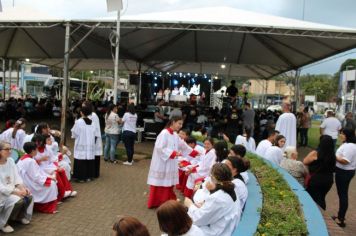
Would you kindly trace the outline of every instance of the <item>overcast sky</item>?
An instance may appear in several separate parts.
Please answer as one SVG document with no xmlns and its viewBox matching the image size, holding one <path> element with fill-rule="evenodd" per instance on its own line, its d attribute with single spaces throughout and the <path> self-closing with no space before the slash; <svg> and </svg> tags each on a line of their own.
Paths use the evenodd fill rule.
<svg viewBox="0 0 356 236">
<path fill-rule="evenodd" d="M 194 8 L 218 6 L 226 6 L 268 14 L 286 17 L 315 22 L 340 26 L 356 28 L 356 0 L 123 0 L 124 8 L 124 14 L 133 14 Z M 13 2 L 17 6 L 28 6 L 59 18 L 76 19 L 87 19 L 110 15 L 106 11 L 106 0 L 0 0 L 4 8 L 12 6 Z M 341 57 L 339 56 L 335 59 L 328 59 L 327 62 L 321 63 L 315 66 L 308 66 L 301 73 L 334 73 L 338 70 L 341 63 L 348 58 L 356 58 L 356 50 L 352 50 L 344 53 L 348 55 Z"/>
</svg>

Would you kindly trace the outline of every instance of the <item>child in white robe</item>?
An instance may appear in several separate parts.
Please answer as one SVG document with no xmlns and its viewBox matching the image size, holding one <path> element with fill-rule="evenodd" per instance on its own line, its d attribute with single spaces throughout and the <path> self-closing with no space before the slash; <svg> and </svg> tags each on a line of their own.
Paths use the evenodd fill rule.
<svg viewBox="0 0 356 236">
<path fill-rule="evenodd" d="M 185 155 L 197 156 L 199 153 L 194 150 L 190 147 L 182 140 L 179 137 L 176 132 L 181 129 L 183 122 L 182 117 L 173 117 L 166 126 L 169 127 L 161 131 L 157 138 L 153 152 L 152 159 L 148 176 L 147 184 L 150 185 L 150 192 L 147 204 L 148 208 L 153 208 L 159 206 L 166 201 L 176 199 L 176 195 L 173 191 L 174 186 L 178 183 L 178 161 L 177 157 Z"/>
<path fill-rule="evenodd" d="M 33 208 L 33 199 L 31 195 L 29 190 L 23 185 L 23 181 L 19 175 L 15 162 L 12 158 L 8 158 L 10 155 L 11 148 L 10 143 L 0 142 L 0 230 L 6 233 L 10 233 L 14 231 L 14 230 L 11 226 L 7 224 L 8 220 L 15 220 L 19 221 L 23 224 L 29 224 L 32 216 Z"/>
<path fill-rule="evenodd" d="M 246 149 L 248 151 L 252 153 L 255 153 L 256 149 L 256 144 L 254 138 L 249 134 L 251 134 L 251 130 L 249 127 L 245 127 L 243 135 L 238 135 L 235 141 L 235 145 L 239 145 L 239 144 L 243 145 Z"/>
<path fill-rule="evenodd" d="M 246 148 L 243 146 L 239 144 L 240 145 L 233 145 L 230 149 L 229 155 L 227 156 L 236 156 L 242 158 L 244 158 L 246 153 Z M 242 171 L 244 172 L 239 172 L 243 179 L 245 184 L 248 184 L 249 179 L 248 174 L 246 171 Z"/>
<path fill-rule="evenodd" d="M 95 145 L 94 149 L 95 161 L 95 165 L 94 178 L 98 178 L 100 175 L 100 159 L 103 154 L 102 139 L 100 124 L 100 122 L 99 118 L 95 112 L 94 113 L 94 108 L 91 102 L 87 101 L 85 101 L 82 105 L 82 106 L 86 106 L 91 109 L 91 114 L 87 117 L 92 120 L 93 123 L 92 123 L 95 129 Z"/>
<path fill-rule="evenodd" d="M 62 151 L 58 156 L 59 166 L 65 170 L 66 175 L 69 181 L 71 178 L 71 162 L 70 158 L 71 154 L 70 150 L 65 146 L 62 147 Z"/>
<path fill-rule="evenodd" d="M 57 200 L 58 190 L 56 182 L 56 175 L 49 175 L 40 168 L 36 161 L 33 157 L 37 155 L 37 145 L 32 142 L 28 142 L 24 144 L 24 149 L 27 154 L 21 157 L 17 165 L 20 175 L 24 182 L 25 186 L 27 186 L 32 194 L 35 205 L 35 209 L 41 212 L 48 213 L 52 214 L 57 212 Z"/>
<path fill-rule="evenodd" d="M 179 162 L 179 184 L 175 188 L 179 189 L 183 194 L 185 189 L 188 176 L 185 172 L 190 168 L 195 166 L 199 163 L 201 155 L 195 156 L 197 157 L 192 157 L 188 155 L 183 156 L 178 158 Z M 204 147 L 197 145 L 197 143 L 196 139 L 192 137 L 188 137 L 187 139 L 186 137 L 186 143 L 194 150 L 195 150 L 201 154 L 206 153 Z"/>
<path fill-rule="evenodd" d="M 241 213 L 241 209 L 240 202 L 237 198 L 234 189 L 234 184 L 231 182 L 232 176 L 231 172 L 227 165 L 221 163 L 217 163 L 212 167 L 211 174 L 211 182 L 207 183 L 207 188 L 211 193 L 202 205 L 195 205 L 190 198 L 185 198 L 184 204 L 188 207 L 188 214 L 192 219 L 194 224 L 200 228 L 206 236 L 231 236 L 240 219 Z"/>
<path fill-rule="evenodd" d="M 34 158 L 37 162 L 43 171 L 50 175 L 55 175 L 57 183 L 58 191 L 58 201 L 60 201 L 64 198 L 76 196 L 77 192 L 73 190 L 71 185 L 67 177 L 64 169 L 59 166 L 58 159 L 58 154 L 53 154 L 51 147 L 52 143 L 50 135 L 44 135 L 36 134 L 33 139 L 37 145 L 37 153 Z"/>
<path fill-rule="evenodd" d="M 214 144 L 214 140 L 212 138 L 208 138 L 204 141 L 205 155 L 200 158 L 200 162 L 196 165 L 194 166 L 190 166 L 188 170 L 186 172 L 189 176 L 187 180 L 186 187 L 184 191 L 184 196 L 191 198 L 193 194 L 194 187 L 197 182 L 202 180 L 209 175 L 211 168 L 216 162 L 217 157 L 216 154 L 214 147 L 213 149 Z"/>
<path fill-rule="evenodd" d="M 24 130 L 26 126 L 25 119 L 21 118 L 20 119 L 16 121 L 13 127 L 6 130 L 2 133 L 0 135 L 0 141 L 4 141 L 5 142 L 10 143 L 11 147 L 14 149 L 21 151 L 23 147 L 24 140 L 26 136 L 26 134 Z"/>
<path fill-rule="evenodd" d="M 272 130 L 271 129 L 268 133 L 268 138 L 264 140 L 261 141 L 257 146 L 256 150 L 256 154 L 262 157 L 264 156 L 267 149 L 273 145 L 275 141 L 275 137 L 278 135 L 278 131 Z"/>
<path fill-rule="evenodd" d="M 95 139 L 102 137 L 97 137 L 94 124 L 88 117 L 92 113 L 91 109 L 87 106 L 82 106 L 81 111 L 81 118 L 75 121 L 73 128 L 71 130 L 72 136 L 75 140 L 74 147 L 74 155 L 73 178 L 80 182 L 89 181 L 95 178 Z"/>
<path fill-rule="evenodd" d="M 284 136 L 282 135 L 278 135 L 276 138 L 276 145 L 274 146 L 272 146 L 267 149 L 263 158 L 279 166 L 284 157 L 283 150 L 284 145 L 285 147 L 286 140 Z"/>
</svg>

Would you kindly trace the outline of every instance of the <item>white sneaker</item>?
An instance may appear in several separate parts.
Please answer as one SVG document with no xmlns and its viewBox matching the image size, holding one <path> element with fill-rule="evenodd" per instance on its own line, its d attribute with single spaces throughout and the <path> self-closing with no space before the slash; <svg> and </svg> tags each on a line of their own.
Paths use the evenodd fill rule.
<svg viewBox="0 0 356 236">
<path fill-rule="evenodd" d="M 77 191 L 72 191 L 70 195 L 70 197 L 75 197 L 77 195 Z"/>
<path fill-rule="evenodd" d="M 71 191 L 65 191 L 64 198 L 66 198 L 70 196 L 71 195 Z"/>
<path fill-rule="evenodd" d="M 122 163 L 125 165 L 127 165 L 132 166 L 132 164 L 134 163 L 130 162 L 127 161 Z"/>
<path fill-rule="evenodd" d="M 7 225 L 2 228 L 0 229 L 5 233 L 10 233 L 14 232 L 14 229 L 9 225 Z"/>
<path fill-rule="evenodd" d="M 21 218 L 21 223 L 25 225 L 28 225 L 30 222 L 28 219 L 24 218 L 22 220 Z"/>
</svg>

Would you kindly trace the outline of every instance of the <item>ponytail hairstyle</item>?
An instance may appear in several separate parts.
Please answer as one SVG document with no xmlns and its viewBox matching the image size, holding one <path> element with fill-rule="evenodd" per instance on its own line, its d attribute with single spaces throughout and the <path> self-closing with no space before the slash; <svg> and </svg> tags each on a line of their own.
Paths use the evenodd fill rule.
<svg viewBox="0 0 356 236">
<path fill-rule="evenodd" d="M 220 141 L 214 144 L 214 148 L 216 153 L 217 158 L 216 160 L 217 162 L 221 162 L 227 158 L 228 154 L 228 146 L 226 142 L 224 141 Z"/>
<path fill-rule="evenodd" d="M 136 113 L 135 107 L 134 103 L 130 103 L 127 107 L 127 112 L 131 113 L 133 115 L 137 114 Z"/>
<path fill-rule="evenodd" d="M 17 131 L 23 127 L 23 125 L 25 125 L 26 120 L 23 118 L 18 119 L 16 122 L 15 122 L 12 134 L 12 138 L 15 139 L 17 132 Z"/>
<path fill-rule="evenodd" d="M 183 118 L 180 116 L 172 116 L 172 117 L 167 123 L 165 127 L 165 128 L 169 128 L 173 123 L 178 121 L 181 120 L 183 121 Z"/>
<path fill-rule="evenodd" d="M 211 175 L 213 180 L 215 179 L 216 188 L 209 192 L 213 193 L 219 190 L 223 190 L 225 193 L 229 194 L 233 201 L 235 202 L 237 198 L 234 190 L 235 186 L 231 181 L 232 181 L 232 174 L 229 168 L 226 164 L 221 163 L 218 163 L 214 164 L 211 170 Z"/>
<path fill-rule="evenodd" d="M 109 104 L 108 111 L 107 109 L 106 116 L 106 120 L 107 118 L 116 106 L 115 104 Z"/>
<path fill-rule="evenodd" d="M 48 123 L 44 122 L 41 122 L 41 124 L 40 122 L 35 130 L 35 133 L 38 134 L 42 134 L 42 130 L 45 129 L 49 128 L 49 127 Z"/>
<path fill-rule="evenodd" d="M 242 180 L 244 182 L 243 178 L 240 175 L 240 173 L 247 171 L 250 167 L 250 161 L 248 159 L 239 157 L 240 156 L 229 156 L 227 159 L 231 164 L 233 168 L 237 170 L 238 174 L 235 176 L 232 177 L 234 178 L 238 178 Z"/>
<path fill-rule="evenodd" d="M 248 126 L 247 125 L 244 129 L 245 135 L 246 133 L 246 137 L 247 143 L 251 137 L 251 133 L 252 129 Z"/>
</svg>

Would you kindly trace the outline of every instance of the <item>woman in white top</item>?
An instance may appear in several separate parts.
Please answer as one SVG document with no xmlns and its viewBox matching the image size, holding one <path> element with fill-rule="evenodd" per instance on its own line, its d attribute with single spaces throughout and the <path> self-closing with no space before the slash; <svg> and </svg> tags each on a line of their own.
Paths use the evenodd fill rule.
<svg viewBox="0 0 356 236">
<path fill-rule="evenodd" d="M 232 175 L 228 166 L 222 163 L 217 163 L 212 167 L 211 174 L 211 181 L 206 185 L 211 194 L 209 196 L 202 205 L 195 205 L 189 198 L 185 198 L 184 204 L 188 207 L 188 215 L 193 219 L 193 224 L 197 226 L 202 230 L 204 235 L 209 236 L 231 236 L 240 219 L 241 211 L 240 201 L 237 198 L 234 190 L 235 186 L 231 181 L 232 179 Z"/>
<path fill-rule="evenodd" d="M 278 135 L 276 138 L 275 142 L 275 146 L 272 146 L 267 149 L 264 156 L 262 157 L 264 158 L 275 164 L 279 166 L 281 162 L 283 159 L 283 148 L 286 142 L 286 138 L 282 135 Z"/>
<path fill-rule="evenodd" d="M 203 231 L 197 226 L 193 224 L 192 220 L 188 214 L 186 207 L 179 202 L 173 200 L 169 200 L 163 204 L 158 208 L 156 212 L 159 224 L 160 230 L 165 233 L 160 236 L 204 236 Z"/>
<path fill-rule="evenodd" d="M 16 121 L 13 127 L 6 130 L 0 135 L 0 141 L 4 141 L 5 142 L 10 143 L 11 147 L 14 149 L 18 150 L 22 150 L 25 137 L 26 137 L 26 134 L 24 130 L 26 126 L 26 120 L 22 118 L 20 118 L 20 119 Z"/>
<path fill-rule="evenodd" d="M 337 191 L 339 198 L 339 208 L 338 215 L 333 218 L 339 226 L 344 227 L 346 226 L 345 221 L 345 216 L 347 211 L 348 205 L 348 193 L 349 185 L 351 181 L 355 174 L 356 164 L 356 139 L 354 130 L 348 128 L 344 128 L 340 134 L 340 138 L 343 143 L 336 151 L 336 160 L 335 179 Z"/>
<path fill-rule="evenodd" d="M 252 153 L 255 153 L 256 149 L 256 145 L 255 141 L 253 137 L 251 137 L 251 128 L 247 127 L 245 127 L 243 135 L 238 135 L 235 142 L 235 145 L 241 144 L 242 145 L 246 148 L 246 150 Z"/>
<path fill-rule="evenodd" d="M 32 216 L 33 208 L 33 200 L 29 190 L 24 186 L 21 177 L 19 176 L 17 168 L 12 158 L 9 158 L 11 150 L 10 143 L 0 142 L 0 230 L 5 233 L 9 233 L 15 230 L 9 225 L 7 223 L 9 219 L 15 220 L 19 220 L 23 224 L 29 224 Z"/>
<path fill-rule="evenodd" d="M 123 124 L 123 136 L 122 136 L 126 151 L 128 160 L 122 164 L 127 165 L 132 165 L 133 161 L 134 150 L 134 146 L 136 138 L 136 130 L 137 116 L 134 105 L 132 102 L 131 104 L 129 104 L 127 108 L 127 112 L 124 115 L 121 121 Z"/>
<path fill-rule="evenodd" d="M 115 160 L 116 147 L 117 147 L 119 136 L 120 131 L 119 127 L 119 123 L 120 119 L 117 113 L 118 109 L 116 105 L 112 104 L 110 104 L 107 112 L 105 115 L 105 130 L 104 128 L 106 138 L 105 142 L 104 151 L 104 159 L 105 161 L 109 161 L 109 157 L 112 163 L 117 163 L 117 160 Z"/>
</svg>

